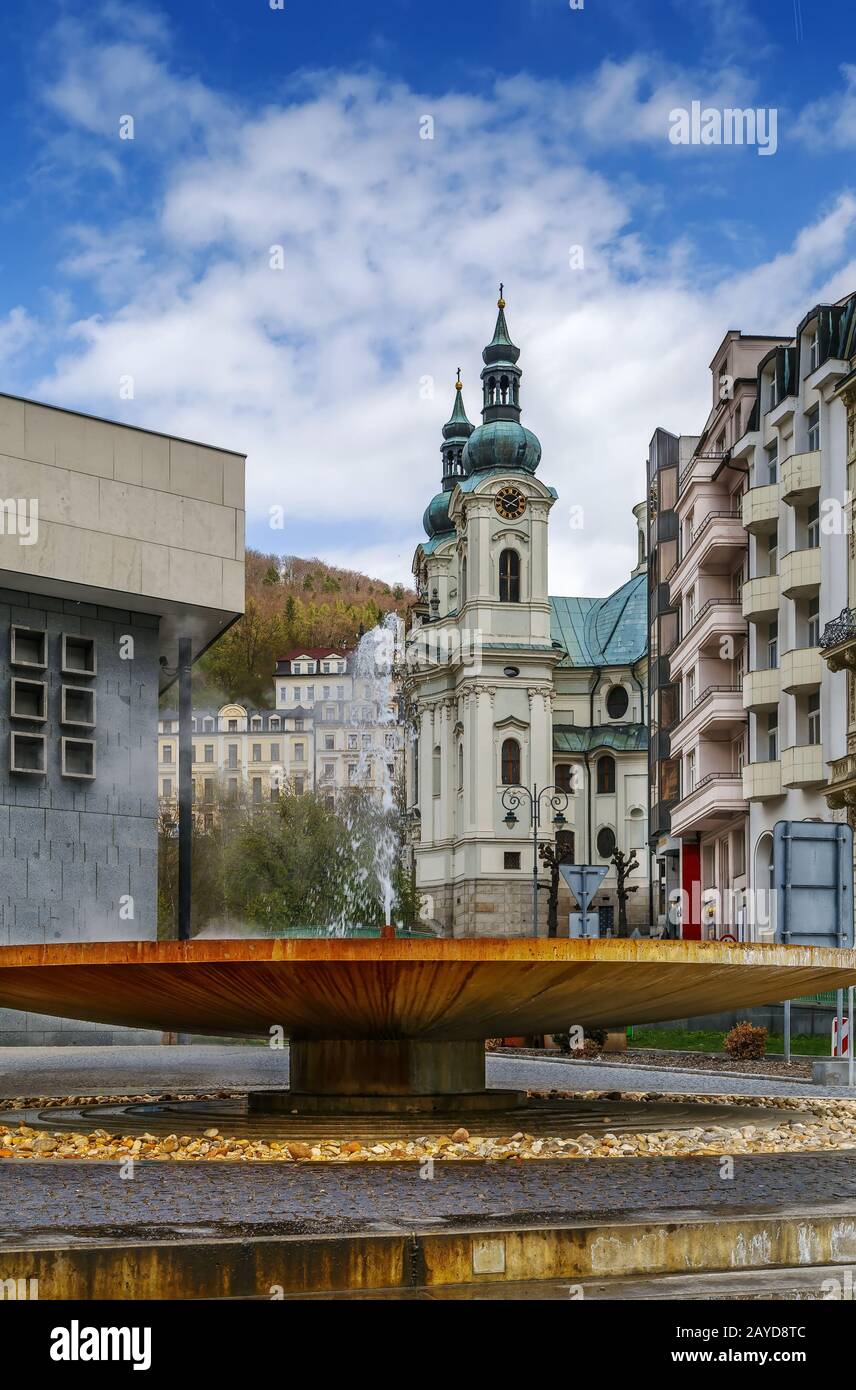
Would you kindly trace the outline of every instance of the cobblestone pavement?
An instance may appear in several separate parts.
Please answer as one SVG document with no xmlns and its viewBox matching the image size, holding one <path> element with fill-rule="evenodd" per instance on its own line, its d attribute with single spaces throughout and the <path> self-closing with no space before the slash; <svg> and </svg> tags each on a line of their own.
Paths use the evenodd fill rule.
<svg viewBox="0 0 856 1390">
<path fill-rule="evenodd" d="M 139 1046 L 0 1049 L 0 1097 L 104 1093 L 124 1094 L 173 1089 L 181 1090 L 285 1086 L 288 1079 L 288 1051 L 234 1044 L 194 1044 L 190 1046 Z M 561 1060 L 549 1061 L 488 1055 L 487 1064 L 488 1085 L 509 1088 L 558 1089 L 643 1090 L 706 1094 L 850 1096 L 848 1088 L 816 1087 L 805 1081 L 771 1081 L 749 1076 L 735 1078 L 716 1074 L 671 1072 L 663 1068 L 641 1069 L 628 1064 L 602 1065 Z"/>
<path fill-rule="evenodd" d="M 212 1163 L 204 1165 L 138 1164 L 133 1179 L 122 1178 L 117 1163 L 0 1163 L 0 1249 L 29 1241 L 60 1246 L 73 1239 L 152 1239 L 301 1232 L 326 1233 L 485 1224 L 531 1224 L 607 1215 L 653 1219 L 662 1212 L 759 1211 L 856 1201 L 856 1166 L 851 1155 L 817 1154 L 805 1157 L 783 1154 L 735 1158 L 733 1179 L 723 1179 L 717 1158 L 635 1159 L 631 1163 L 591 1160 L 434 1165 L 433 1178 L 421 1178 L 419 1164 L 335 1166 Z"/>
</svg>

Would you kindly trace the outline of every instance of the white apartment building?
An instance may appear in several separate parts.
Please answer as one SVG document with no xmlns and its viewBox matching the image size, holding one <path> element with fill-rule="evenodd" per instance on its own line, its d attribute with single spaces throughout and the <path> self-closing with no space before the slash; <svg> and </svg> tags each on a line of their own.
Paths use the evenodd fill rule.
<svg viewBox="0 0 856 1390">
<path fill-rule="evenodd" d="M 229 702 L 216 709 L 197 709 L 193 716 L 193 802 L 205 828 L 214 824 L 217 807 L 224 799 L 240 800 L 257 807 L 275 801 L 286 786 L 299 794 L 320 789 L 334 802 L 337 793 L 350 786 L 380 788 L 388 776 L 395 782 L 402 758 L 403 740 L 396 707 L 379 708 L 369 683 L 360 682 L 353 673 L 353 653 L 324 648 L 290 653 L 278 661 L 274 681 L 275 709 L 257 708 Z M 169 814 L 177 811 L 178 765 L 178 715 L 164 709 L 159 720 L 158 753 L 159 808 Z"/>
<path fill-rule="evenodd" d="M 749 716 L 749 757 L 743 769 L 743 791 L 749 806 L 748 840 L 752 883 L 757 893 L 770 887 L 774 826 L 779 821 L 845 819 L 845 810 L 830 812 L 824 795 L 831 763 L 847 752 L 847 696 L 845 671 L 830 671 L 820 657 L 819 640 L 823 627 L 846 606 L 848 566 L 844 511 L 847 477 L 846 409 L 836 389 L 851 370 L 850 360 L 837 356 L 844 302 L 835 306 L 816 306 L 802 321 L 793 340 L 770 351 L 759 365 L 757 402 L 745 432 L 732 449 L 732 460 L 747 464 L 749 487 L 743 500 L 743 520 L 749 534 L 749 567 L 742 593 L 742 612 L 748 622 L 748 662 L 743 683 L 743 702 Z"/>
</svg>

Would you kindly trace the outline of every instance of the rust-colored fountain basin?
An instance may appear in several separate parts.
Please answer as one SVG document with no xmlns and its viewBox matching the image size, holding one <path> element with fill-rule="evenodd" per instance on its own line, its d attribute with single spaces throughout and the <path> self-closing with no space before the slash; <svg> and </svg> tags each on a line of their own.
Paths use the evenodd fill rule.
<svg viewBox="0 0 856 1390">
<path fill-rule="evenodd" d="M 770 1003 L 856 984 L 856 951 L 791 946 L 633 940 L 461 939 L 368 939 L 314 938 L 91 943 L 0 947 L 0 1006 L 121 1026 L 217 1035 L 268 1036 L 276 1025 L 289 1037 L 305 1040 L 396 1040 L 455 1041 L 566 1030 L 571 1025 L 600 1027 L 661 1021 Z"/>
</svg>

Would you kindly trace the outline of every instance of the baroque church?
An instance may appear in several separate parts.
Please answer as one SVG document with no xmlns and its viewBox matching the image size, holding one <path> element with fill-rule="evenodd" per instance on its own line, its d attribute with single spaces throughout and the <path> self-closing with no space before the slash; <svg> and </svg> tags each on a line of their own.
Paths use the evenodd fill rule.
<svg viewBox="0 0 856 1390">
<path fill-rule="evenodd" d="M 407 699 L 413 732 L 407 747 L 407 794 L 416 876 L 424 920 L 447 936 L 534 934 L 532 792 L 539 793 L 538 845 L 552 845 L 565 862 L 606 866 L 608 872 L 592 904 L 602 935 L 619 933 L 619 899 L 613 853 L 636 851 L 637 865 L 625 882 L 628 929 L 649 921 L 650 872 L 647 845 L 647 599 L 645 503 L 633 507 L 638 533 L 638 564 L 625 584 L 605 598 L 551 596 L 548 592 L 548 523 L 558 493 L 538 476 L 542 444 L 521 422 L 521 351 L 510 339 L 501 288 L 495 330 L 482 355 L 482 423 L 475 427 L 467 418 L 459 372 L 451 417 L 441 432 L 442 486 L 424 512 L 425 539 L 416 549 L 413 566 L 418 596 L 408 633 Z M 551 872 L 538 858 L 538 933 L 546 936 Z M 563 881 L 559 887 L 558 935 L 567 935 L 575 904 Z"/>
</svg>

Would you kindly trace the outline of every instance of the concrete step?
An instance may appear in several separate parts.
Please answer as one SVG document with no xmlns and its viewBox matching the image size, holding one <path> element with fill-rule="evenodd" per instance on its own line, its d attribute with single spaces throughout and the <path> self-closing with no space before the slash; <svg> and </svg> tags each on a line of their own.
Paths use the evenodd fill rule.
<svg viewBox="0 0 856 1390">
<path fill-rule="evenodd" d="M 570 1300 L 673 1301 L 853 1301 L 856 1296 L 856 1266 L 827 1265 L 806 1268 L 794 1267 L 681 1275 L 649 1276 L 600 1280 L 585 1279 L 573 1284 L 566 1280 L 532 1280 L 486 1284 L 466 1284 L 408 1290 L 396 1289 L 293 1296 L 324 1301 L 338 1300 L 495 1301 L 566 1301 Z"/>
<path fill-rule="evenodd" d="M 592 1287 L 592 1297 L 613 1297 L 621 1282 L 654 1291 L 625 1297 L 672 1297 L 681 1295 L 654 1292 L 664 1279 L 689 1280 L 697 1298 L 732 1295 L 711 1293 L 717 1274 L 723 1289 L 738 1276 L 753 1274 L 768 1287 L 796 1288 L 795 1296 L 826 1297 L 824 1279 L 839 1278 L 844 1295 L 853 1298 L 852 1270 L 856 1264 L 856 1205 L 853 1201 L 751 1213 L 662 1211 L 645 1217 L 604 1218 L 549 1224 L 399 1229 L 336 1235 L 257 1235 L 120 1241 L 107 1235 L 46 1242 L 43 1237 L 19 1242 L 10 1239 L 2 1251 L 2 1279 L 38 1278 L 41 1299 L 223 1298 L 341 1296 L 384 1297 L 519 1297 L 521 1285 L 534 1297 L 571 1297 L 567 1286 Z"/>
</svg>

